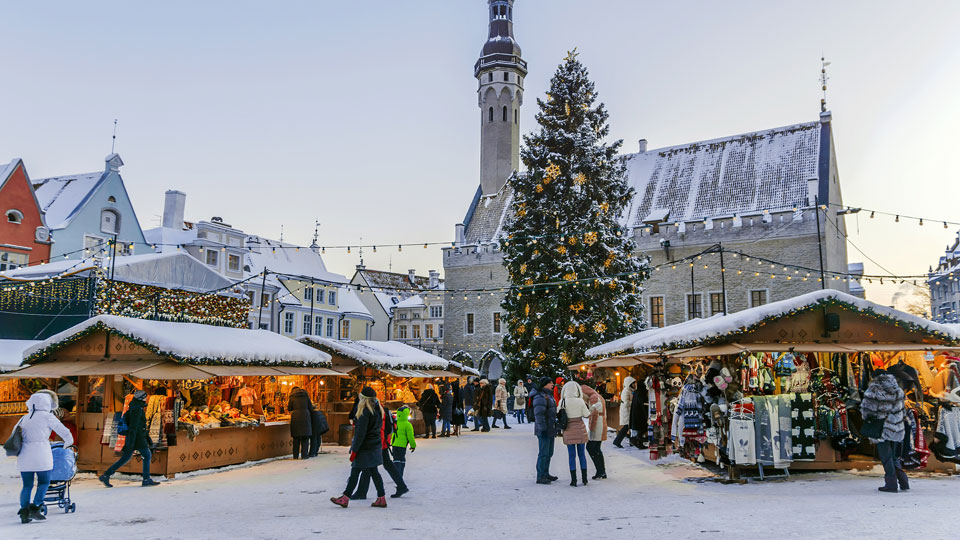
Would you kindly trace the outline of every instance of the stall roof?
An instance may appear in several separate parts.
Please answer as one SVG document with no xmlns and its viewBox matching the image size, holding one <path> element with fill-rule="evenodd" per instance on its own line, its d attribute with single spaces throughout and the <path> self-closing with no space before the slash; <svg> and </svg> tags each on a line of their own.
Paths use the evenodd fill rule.
<svg viewBox="0 0 960 540">
<path fill-rule="evenodd" d="M 0 372 L 10 371 L 19 368 L 23 360 L 23 352 L 27 349 L 41 342 L 29 340 L 0 339 Z"/>
<path fill-rule="evenodd" d="M 668 331 L 675 331 L 687 326 L 702 322 L 704 319 L 692 319 L 672 326 L 648 328 L 640 332 L 591 348 L 586 351 L 587 358 L 597 358 L 627 352 L 635 352 L 640 351 L 633 346 L 641 338 L 645 339 L 650 338 Z M 717 315 L 711 318 L 720 317 L 723 315 Z"/>
<path fill-rule="evenodd" d="M 397 341 L 388 341 L 384 342 L 370 341 L 335 340 L 312 336 L 304 336 L 299 339 L 302 343 L 314 345 L 334 354 L 338 354 L 361 363 L 380 369 L 447 369 L 450 365 L 450 361 Z"/>
<path fill-rule="evenodd" d="M 181 323 L 130 318 L 110 315 L 99 315 L 52 336 L 24 351 L 25 362 L 31 362 L 54 352 L 81 337 L 102 331 L 107 331 L 133 341 L 158 355 L 168 357 L 181 363 L 212 365 L 300 365 L 316 367 L 331 367 L 330 355 L 278 334 L 263 330 L 252 330 L 187 323 Z"/>
<path fill-rule="evenodd" d="M 719 315 L 705 319 L 696 319 L 680 324 L 645 332 L 588 350 L 588 355 L 595 356 L 614 354 L 623 350 L 644 350 L 667 349 L 675 347 L 688 347 L 728 340 L 735 341 L 738 336 L 750 331 L 758 325 L 771 320 L 817 309 L 829 305 L 839 305 L 896 323 L 908 331 L 925 334 L 933 338 L 949 342 L 960 342 L 960 333 L 956 329 L 834 290 L 828 289 L 809 293 L 785 300 L 776 302 L 727 315 Z M 621 347 L 619 351 L 613 347 Z"/>
</svg>

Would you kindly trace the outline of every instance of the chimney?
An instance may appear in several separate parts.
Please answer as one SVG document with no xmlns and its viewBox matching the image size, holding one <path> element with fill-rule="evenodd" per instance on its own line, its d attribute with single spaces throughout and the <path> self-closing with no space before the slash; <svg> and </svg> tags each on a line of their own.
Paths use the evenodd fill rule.
<svg viewBox="0 0 960 540">
<path fill-rule="evenodd" d="M 645 153 L 647 150 L 648 141 L 645 139 L 640 139 L 639 142 L 639 153 Z"/>
<path fill-rule="evenodd" d="M 168 190 L 165 194 L 165 198 L 162 222 L 162 226 L 166 228 L 172 228 L 176 230 L 183 230 L 184 226 L 184 215 L 186 194 L 180 191 L 174 190 Z"/>
<path fill-rule="evenodd" d="M 416 285 L 416 273 L 415 269 L 409 269 L 408 272 L 408 278 L 411 284 Z"/>
<path fill-rule="evenodd" d="M 437 289 L 439 286 L 439 272 L 435 270 L 429 270 L 429 285 L 430 289 Z"/>
<path fill-rule="evenodd" d="M 465 225 L 461 223 L 457 223 L 455 229 L 455 242 L 457 246 L 463 246 L 465 239 Z"/>
</svg>

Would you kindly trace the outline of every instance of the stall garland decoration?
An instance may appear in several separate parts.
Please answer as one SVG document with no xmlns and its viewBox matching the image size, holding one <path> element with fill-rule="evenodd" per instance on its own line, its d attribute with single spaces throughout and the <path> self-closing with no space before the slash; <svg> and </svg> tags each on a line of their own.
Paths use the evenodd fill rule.
<svg viewBox="0 0 960 540">
<path fill-rule="evenodd" d="M 165 357 L 182 364 L 234 366 L 299 367 L 320 367 L 329 368 L 333 366 L 330 361 L 320 362 L 301 362 L 249 360 L 225 360 L 221 358 L 201 357 L 188 357 L 164 350 L 157 346 L 138 337 L 116 329 L 100 321 L 75 333 L 64 339 L 37 350 L 24 359 L 23 365 L 29 364 L 38 359 L 54 353 L 59 350 L 84 338 L 101 331 L 123 338 L 159 356 Z"/>
<path fill-rule="evenodd" d="M 155 317 L 160 320 L 176 322 L 189 322 L 239 328 L 246 328 L 251 304 L 245 296 L 240 298 L 218 295 L 210 295 L 175 289 L 170 289 L 124 282 L 104 280 L 97 289 L 95 313 L 146 319 Z"/>
<path fill-rule="evenodd" d="M 61 307 L 63 303 L 89 303 L 90 289 L 89 279 L 81 278 L 46 282 L 33 282 L 13 288 L 9 287 L 0 288 L 0 311 L 20 311 L 38 309 L 50 310 Z"/>
<path fill-rule="evenodd" d="M 756 330 L 770 323 L 789 317 L 823 308 L 836 306 L 843 307 L 859 314 L 870 317 L 878 321 L 888 323 L 911 332 L 915 332 L 950 343 L 959 342 L 953 336 L 928 328 L 922 325 L 906 321 L 879 313 L 869 308 L 863 309 L 853 304 L 832 298 L 827 298 L 777 315 L 773 315 L 753 324 L 742 327 L 724 334 L 684 341 L 680 340 L 667 343 L 656 348 L 660 350 L 682 349 L 700 346 L 720 344 L 726 342 L 730 339 Z M 638 351 L 632 348 L 628 348 L 598 357 L 596 360 L 617 356 L 650 351 Z"/>
</svg>

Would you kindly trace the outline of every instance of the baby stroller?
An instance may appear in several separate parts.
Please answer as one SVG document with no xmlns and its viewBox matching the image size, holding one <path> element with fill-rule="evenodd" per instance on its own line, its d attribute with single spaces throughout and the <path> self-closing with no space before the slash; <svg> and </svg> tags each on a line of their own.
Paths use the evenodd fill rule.
<svg viewBox="0 0 960 540">
<path fill-rule="evenodd" d="M 53 456 L 53 469 L 51 473 L 51 481 L 43 503 L 54 503 L 66 513 L 74 513 L 77 505 L 70 499 L 70 485 L 77 472 L 76 460 L 77 456 L 76 448 L 72 446 L 66 448 L 62 442 L 58 442 L 51 445 Z M 47 514 L 47 504 L 44 504 L 42 511 Z"/>
</svg>

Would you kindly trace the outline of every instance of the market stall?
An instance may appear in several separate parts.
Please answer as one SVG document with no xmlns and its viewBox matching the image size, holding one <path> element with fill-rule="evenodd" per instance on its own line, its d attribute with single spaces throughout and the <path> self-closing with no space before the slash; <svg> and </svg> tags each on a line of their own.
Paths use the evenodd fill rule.
<svg viewBox="0 0 960 540">
<path fill-rule="evenodd" d="M 20 379 L 4 375 L 9 372 L 18 369 L 23 359 L 23 351 L 39 342 L 32 340 L 0 339 L 0 437 L 6 437 L 12 430 L 23 414 L 27 411 L 25 401 L 33 392 L 44 388 L 56 390 L 55 381 L 34 379 Z"/>
<path fill-rule="evenodd" d="M 960 344 L 960 334 L 954 329 L 830 289 L 728 315 L 697 320 L 620 340 L 615 351 L 609 347 L 593 352 L 601 363 L 603 356 L 658 358 L 643 382 L 648 394 L 648 434 L 652 459 L 675 451 L 693 460 L 727 466 L 734 477 L 743 469 L 816 470 L 870 468 L 875 465 L 873 445 L 859 432 L 862 421 L 858 407 L 867 386 L 880 369 L 895 375 L 906 392 L 907 426 L 903 456 L 906 469 L 932 471 L 955 471 L 958 442 L 945 434 L 960 424 L 960 360 L 953 355 Z"/>
<path fill-rule="evenodd" d="M 328 404 L 327 415 L 332 431 L 349 422 L 348 417 L 357 394 L 364 385 L 372 387 L 386 407 L 394 411 L 402 405 L 409 405 L 412 410 L 411 421 L 417 434 L 425 433 L 425 426 L 416 404 L 427 383 L 441 384 L 470 375 L 480 375 L 476 370 L 396 341 L 381 342 L 371 341 L 332 340 L 314 336 L 303 336 L 300 341 L 332 356 L 333 369 L 349 373 L 351 379 L 343 381 L 339 388 L 338 402 Z"/>
<path fill-rule="evenodd" d="M 330 369 L 330 356 L 272 332 L 186 323 L 176 323 L 100 315 L 55 335 L 25 350 L 24 367 L 8 375 L 23 378 L 68 378 L 77 382 L 77 402 L 71 413 L 78 429 L 79 469 L 103 472 L 117 457 L 119 417 L 136 389 L 149 393 L 146 410 L 151 439 L 158 447 L 152 458 L 152 472 L 171 476 L 176 473 L 240 463 L 288 454 L 292 449 L 286 405 L 291 389 L 298 386 L 317 392 L 327 379 L 343 375 Z M 140 467 L 134 460 L 120 471 L 137 472 Z"/>
</svg>

